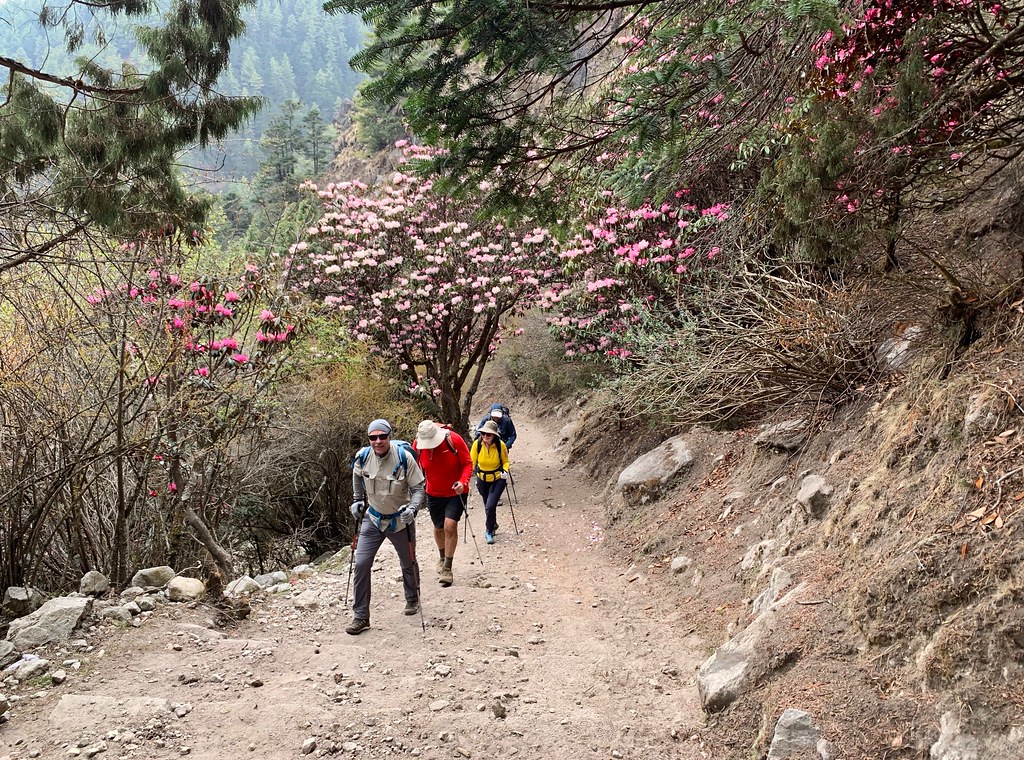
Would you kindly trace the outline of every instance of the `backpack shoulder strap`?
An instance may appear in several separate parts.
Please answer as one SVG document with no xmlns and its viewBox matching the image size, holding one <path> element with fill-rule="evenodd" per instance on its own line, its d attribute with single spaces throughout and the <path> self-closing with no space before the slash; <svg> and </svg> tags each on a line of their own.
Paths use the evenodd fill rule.
<svg viewBox="0 0 1024 760">
<path fill-rule="evenodd" d="M 365 446 L 359 450 L 354 458 L 352 467 L 355 469 L 357 465 L 361 468 L 365 465 L 370 453 L 370 446 Z"/>
<path fill-rule="evenodd" d="M 449 433 L 445 433 L 445 442 L 452 454 L 457 454 L 457 450 L 454 444 L 453 444 Z"/>
<path fill-rule="evenodd" d="M 405 474 L 408 475 L 408 457 L 409 455 L 406 450 L 408 444 L 402 440 L 395 443 L 399 460 L 392 473 L 392 477 L 396 477 L 400 469 L 404 470 Z"/>
</svg>

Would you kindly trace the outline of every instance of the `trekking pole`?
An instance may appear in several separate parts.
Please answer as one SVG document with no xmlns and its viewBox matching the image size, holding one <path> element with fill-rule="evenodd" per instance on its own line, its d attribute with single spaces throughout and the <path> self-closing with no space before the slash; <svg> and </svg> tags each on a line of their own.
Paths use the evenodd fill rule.
<svg viewBox="0 0 1024 760">
<path fill-rule="evenodd" d="M 517 504 L 518 503 L 518 499 L 515 493 L 514 487 L 514 483 L 511 472 L 507 470 L 509 486 L 512 490 L 512 498 L 509 499 L 509 505 L 515 531 L 518 536 L 520 532 L 517 525 L 513 505 L 513 498 Z"/>
<path fill-rule="evenodd" d="M 477 552 L 481 567 L 483 566 L 482 556 L 474 532 L 470 523 L 468 503 L 468 493 L 462 496 L 463 505 L 466 516 L 466 525 L 468 526 L 469 532 L 473 539 L 473 542 Z"/>
<path fill-rule="evenodd" d="M 356 552 L 359 534 L 366 508 L 366 503 L 364 499 L 363 503 L 364 507 L 359 512 L 353 535 L 350 552 L 350 561 L 348 575 L 344 597 L 343 608 L 347 609 L 348 601 L 348 595 L 353 572 L 354 558 Z"/>
<path fill-rule="evenodd" d="M 410 525 L 407 529 L 408 533 L 410 557 L 412 561 L 416 584 L 417 598 L 421 620 L 421 627 L 424 634 L 426 633 L 421 592 L 420 575 L 420 571 L 415 552 L 415 535 L 414 526 Z"/>
</svg>

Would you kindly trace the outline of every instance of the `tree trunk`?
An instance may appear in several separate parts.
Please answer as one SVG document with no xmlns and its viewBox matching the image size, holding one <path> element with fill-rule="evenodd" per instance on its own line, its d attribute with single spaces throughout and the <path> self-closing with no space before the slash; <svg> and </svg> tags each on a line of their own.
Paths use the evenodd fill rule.
<svg viewBox="0 0 1024 760">
<path fill-rule="evenodd" d="M 233 559 L 231 555 L 218 543 L 201 517 L 188 505 L 183 505 L 185 520 L 202 545 L 207 549 L 217 566 L 222 576 L 223 582 L 227 584 L 234 579 Z"/>
</svg>

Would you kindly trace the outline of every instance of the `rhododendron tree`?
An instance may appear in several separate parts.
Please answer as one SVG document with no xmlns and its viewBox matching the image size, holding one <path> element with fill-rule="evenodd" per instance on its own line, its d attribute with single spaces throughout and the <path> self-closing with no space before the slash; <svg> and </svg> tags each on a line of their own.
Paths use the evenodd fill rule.
<svg viewBox="0 0 1024 760">
<path fill-rule="evenodd" d="M 186 262 L 174 238 L 158 241 L 143 239 L 125 244 L 123 255 L 146 265 L 114 275 L 106 274 L 102 284 L 86 297 L 99 324 L 107 323 L 107 337 L 118 361 L 118 399 L 135 425 L 119 428 L 119 454 L 135 461 L 149 498 L 162 505 L 170 526 L 182 519 L 212 556 L 225 580 L 233 577 L 233 557 L 218 533 L 237 496 L 239 461 L 266 421 L 270 395 L 299 329 L 282 305 L 271 273 L 250 262 L 240 273 L 222 277 L 197 274 Z M 131 510 L 120 510 L 114 538 L 115 568 L 125 562 Z"/>
<path fill-rule="evenodd" d="M 648 342 L 696 321 L 700 302 L 689 298 L 689 282 L 722 253 L 715 236 L 730 219 L 730 206 L 723 202 L 702 208 L 691 201 L 692 192 L 681 189 L 672 200 L 655 205 L 647 202 L 635 207 L 617 201 L 611 191 L 603 193 L 604 207 L 581 209 L 580 219 L 588 220 L 583 229 L 558 247 L 565 277 L 548 291 L 544 305 L 553 313 L 547 320 L 554 333 L 564 341 L 567 356 L 604 357 L 617 364 L 632 364 L 638 349 L 646 348 Z"/>
<path fill-rule="evenodd" d="M 857 248 L 862 236 L 851 233 L 884 227 L 888 235 L 886 250 L 889 267 L 897 265 L 896 245 L 906 213 L 959 201 L 984 184 L 1019 155 L 1023 121 L 1017 107 L 1024 79 L 1019 61 L 1024 45 L 1020 31 L 1024 5 L 991 1 L 941 0 L 914 2 L 871 0 L 855 6 L 851 20 L 813 41 L 814 62 L 805 68 L 805 84 L 793 93 L 795 109 L 783 119 L 779 130 L 791 139 L 785 162 L 779 161 L 768 178 L 785 210 L 782 234 L 804 240 L 804 246 L 815 258 L 830 260 Z"/>
<path fill-rule="evenodd" d="M 352 335 L 386 359 L 437 416 L 464 431 L 468 429 L 470 407 L 486 365 L 500 341 L 505 321 L 535 304 L 559 270 L 547 229 L 536 227 L 521 229 L 475 215 L 478 209 L 469 202 L 455 202 L 436 193 L 431 182 L 399 170 L 382 186 L 374 189 L 358 182 L 333 183 L 321 188 L 309 183 L 305 188 L 322 200 L 325 214 L 287 254 L 292 286 L 310 293 L 338 311 Z M 426 150 L 402 144 L 408 160 L 430 155 Z"/>
</svg>

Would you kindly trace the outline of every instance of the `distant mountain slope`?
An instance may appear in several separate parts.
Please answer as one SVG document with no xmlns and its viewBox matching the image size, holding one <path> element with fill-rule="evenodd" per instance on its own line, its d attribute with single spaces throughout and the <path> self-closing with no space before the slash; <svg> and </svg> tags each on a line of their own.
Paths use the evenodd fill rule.
<svg viewBox="0 0 1024 760">
<path fill-rule="evenodd" d="M 316 105 L 327 122 L 339 101 L 352 97 L 363 76 L 349 68 L 347 62 L 364 40 L 365 28 L 358 16 L 325 14 L 319 0 L 259 0 L 246 14 L 247 33 L 231 52 L 231 66 L 221 83 L 223 93 L 264 96 L 269 102 L 245 132 L 226 143 L 225 167 L 228 174 L 252 175 L 260 157 L 256 144 L 271 117 L 285 100 L 295 97 L 308 106 Z M 60 33 L 39 24 L 40 5 L 0 3 L 0 54 L 55 75 L 72 75 L 78 70 L 75 59 L 81 55 L 116 70 L 124 63 L 140 63 L 144 54 L 136 39 L 132 25 L 122 20 L 116 25 L 103 18 L 102 23 L 79 8 L 85 43 L 74 55 L 68 53 Z"/>
</svg>

